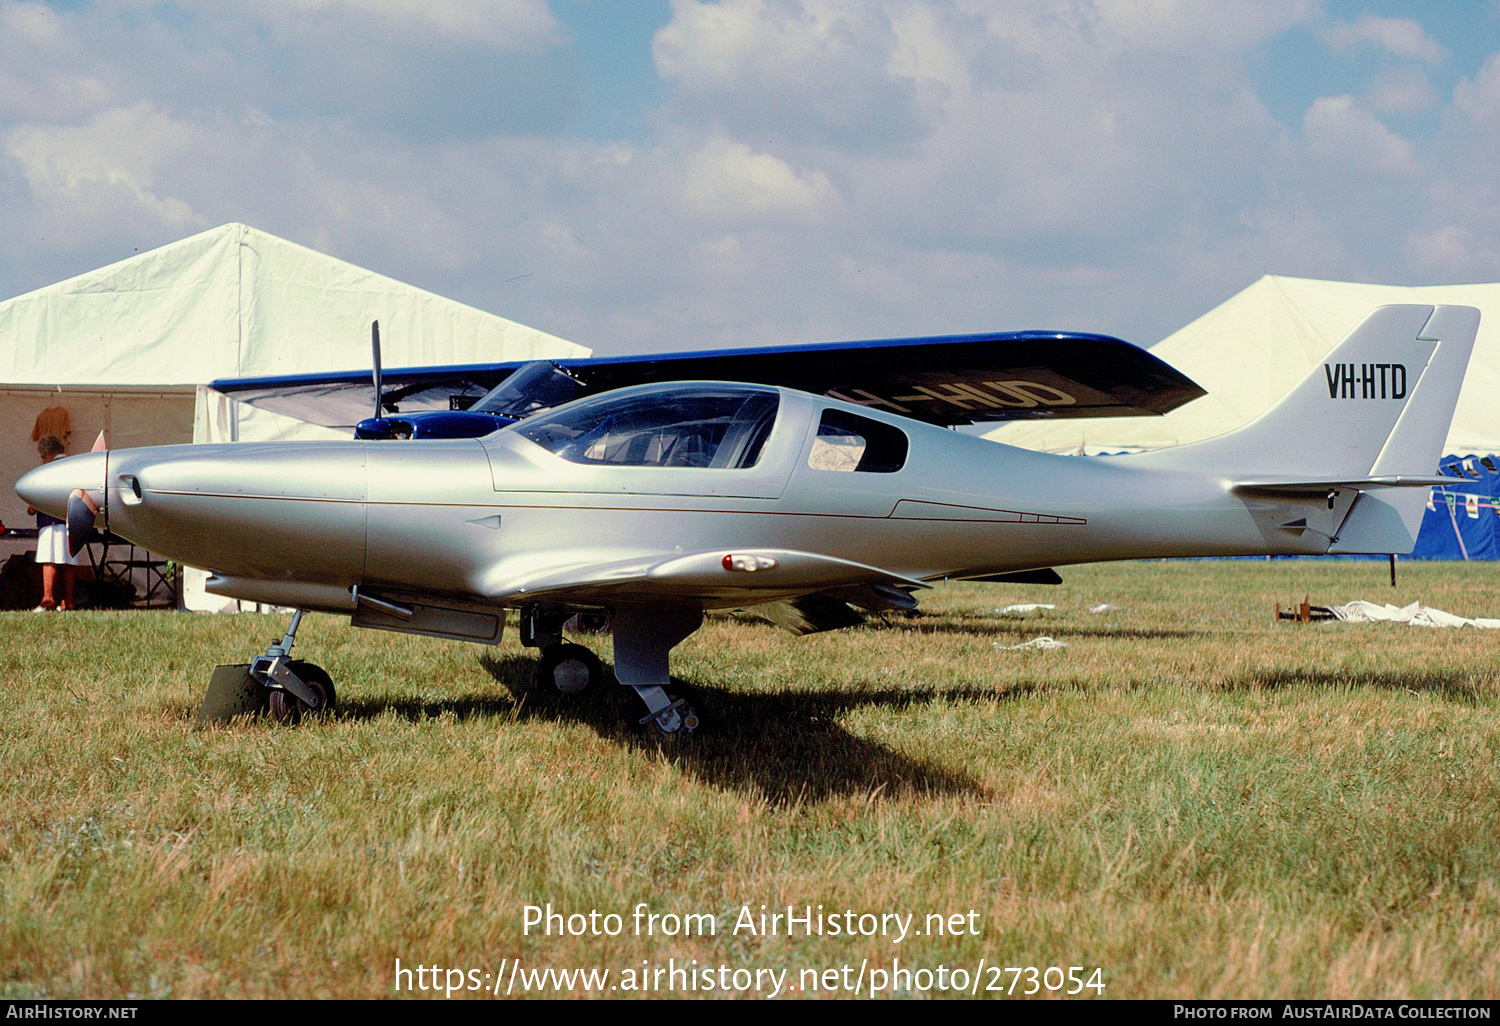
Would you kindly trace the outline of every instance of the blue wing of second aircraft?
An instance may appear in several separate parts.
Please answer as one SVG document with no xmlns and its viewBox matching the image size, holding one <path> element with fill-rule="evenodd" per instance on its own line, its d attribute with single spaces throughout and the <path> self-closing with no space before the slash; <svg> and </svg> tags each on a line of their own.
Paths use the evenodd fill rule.
<svg viewBox="0 0 1500 1026">
<path fill-rule="evenodd" d="M 550 366 L 572 381 L 567 399 L 637 384 L 678 380 L 719 380 L 783 386 L 826 395 L 943 426 L 1028 418 L 1160 415 L 1206 393 L 1198 385 L 1145 350 L 1110 336 L 1044 330 L 673 353 L 385 370 L 382 403 L 385 412 L 404 415 L 468 410 L 505 381 L 524 382 L 515 372 Z M 254 406 L 334 428 L 351 428 L 374 410 L 375 395 L 368 370 L 337 373 L 215 381 L 212 388 Z M 467 418 L 455 417 L 447 429 L 460 434 L 485 433 Z M 494 407 L 494 412 L 516 414 L 514 404 Z M 534 400 L 535 409 L 556 404 Z"/>
</svg>

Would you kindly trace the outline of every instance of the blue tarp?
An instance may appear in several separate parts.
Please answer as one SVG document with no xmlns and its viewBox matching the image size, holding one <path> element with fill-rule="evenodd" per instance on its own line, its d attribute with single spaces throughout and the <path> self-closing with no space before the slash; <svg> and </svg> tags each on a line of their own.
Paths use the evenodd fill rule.
<svg viewBox="0 0 1500 1026">
<path fill-rule="evenodd" d="M 1500 560 L 1500 481 L 1500 458 L 1492 454 L 1484 456 L 1445 456 L 1440 463 L 1440 473 L 1452 478 L 1452 483 L 1433 488 L 1412 558 L 1439 560 Z"/>
</svg>

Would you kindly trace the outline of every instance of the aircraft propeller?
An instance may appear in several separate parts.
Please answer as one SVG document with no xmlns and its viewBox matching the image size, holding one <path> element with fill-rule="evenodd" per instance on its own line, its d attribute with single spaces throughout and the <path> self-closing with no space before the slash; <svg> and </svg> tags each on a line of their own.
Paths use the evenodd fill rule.
<svg viewBox="0 0 1500 1026">
<path fill-rule="evenodd" d="M 382 375 L 381 352 L 378 319 L 372 322 L 373 381 L 375 396 L 375 403 L 374 418 L 378 419 L 382 417 Z"/>
<path fill-rule="evenodd" d="M 70 555 L 76 556 L 84 547 L 93 531 L 100 505 L 86 489 L 74 489 L 69 496 L 66 510 L 67 540 Z M 101 430 L 90 451 L 99 452 L 108 450 L 105 432 Z"/>
</svg>

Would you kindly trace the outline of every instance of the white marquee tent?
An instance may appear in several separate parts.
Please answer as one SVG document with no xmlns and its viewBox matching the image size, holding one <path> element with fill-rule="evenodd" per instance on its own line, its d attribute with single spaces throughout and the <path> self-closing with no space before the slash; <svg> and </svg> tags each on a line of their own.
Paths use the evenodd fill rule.
<svg viewBox="0 0 1500 1026">
<path fill-rule="evenodd" d="M 1150 348 L 1152 353 L 1198 382 L 1209 394 L 1161 417 L 1105 418 L 1010 423 L 987 433 L 986 437 L 1009 444 L 1043 451 L 1099 453 L 1153 449 L 1195 441 L 1225 433 L 1251 421 L 1284 395 L 1377 306 L 1396 303 L 1453 304 L 1476 306 L 1482 313 L 1478 338 L 1445 448 L 1445 453 L 1480 454 L 1500 452 L 1500 290 L 1500 283 L 1411 287 L 1338 282 L 1268 275 Z"/>
<path fill-rule="evenodd" d="M 12 490 L 15 481 L 38 462 L 33 435 L 42 411 L 64 409 L 69 427 L 68 453 L 86 451 L 102 428 L 112 448 L 197 441 L 343 436 L 234 403 L 203 386 L 214 379 L 353 370 L 370 366 L 369 322 L 381 321 L 384 364 L 390 367 L 498 362 L 544 357 L 587 356 L 587 348 L 366 270 L 235 222 L 0 303 L 0 515 L 9 527 L 29 526 L 24 505 Z M 46 421 L 61 422 L 55 411 Z"/>
<path fill-rule="evenodd" d="M 67 409 L 73 432 L 68 452 L 86 451 L 100 429 L 106 429 L 111 448 L 235 438 L 304 437 L 327 432 L 232 403 L 213 393 L 199 397 L 200 387 L 215 379 L 351 370 L 370 366 L 369 323 L 380 319 L 386 367 L 459 364 L 588 355 L 587 348 L 374 273 L 241 224 L 229 224 L 0 304 L 0 438 L 0 518 L 13 526 L 24 523 L 24 507 L 10 486 L 38 461 L 31 434 L 40 411 L 57 405 Z"/>
</svg>

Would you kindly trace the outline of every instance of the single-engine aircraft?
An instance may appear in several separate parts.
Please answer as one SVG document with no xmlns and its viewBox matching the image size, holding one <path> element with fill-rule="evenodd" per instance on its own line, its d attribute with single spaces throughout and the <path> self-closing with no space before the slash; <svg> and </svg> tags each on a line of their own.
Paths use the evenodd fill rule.
<svg viewBox="0 0 1500 1026">
<path fill-rule="evenodd" d="M 1473 307 L 1400 305 L 1379 308 L 1271 410 L 1242 429 L 1206 441 L 1135 455 L 1091 459 L 1024 451 L 940 426 L 1012 412 L 1066 415 L 1080 408 L 1160 413 L 1202 392 L 1147 352 L 1106 337 L 1033 333 L 780 350 L 776 360 L 726 373 L 706 354 L 693 354 L 695 380 L 657 369 L 641 384 L 607 383 L 475 437 L 339 442 L 167 446 L 76 455 L 32 470 L 16 486 L 29 505 L 68 519 L 69 538 L 81 543 L 100 519 L 109 531 L 187 565 L 208 568 L 212 593 L 296 608 L 286 635 L 249 665 L 246 676 L 280 719 L 333 706 L 333 683 L 321 668 L 289 657 L 304 610 L 346 614 L 356 626 L 491 644 L 499 642 L 508 609 L 518 609 L 522 644 L 540 649 L 539 678 L 566 693 L 582 693 L 602 680 L 602 666 L 586 647 L 564 642 L 564 625 L 573 613 L 608 613 L 616 678 L 639 696 L 644 727 L 664 739 L 697 730 L 700 710 L 671 690 L 667 656 L 714 609 L 750 608 L 801 633 L 852 625 L 866 612 L 912 608 L 915 593 L 942 579 L 1057 581 L 1057 565 L 1144 557 L 1411 552 L 1478 328 Z M 590 385 L 585 360 L 569 374 Z"/>
</svg>

